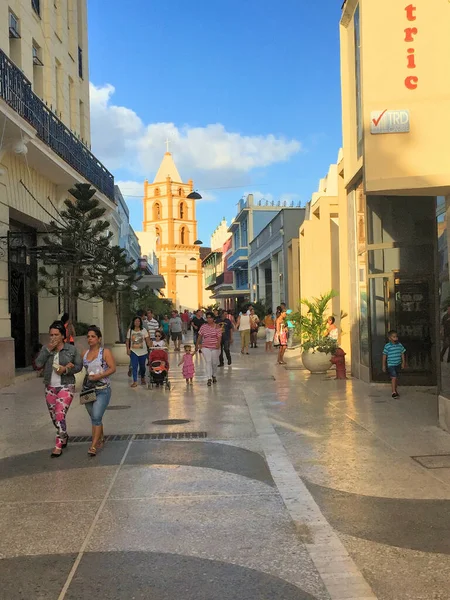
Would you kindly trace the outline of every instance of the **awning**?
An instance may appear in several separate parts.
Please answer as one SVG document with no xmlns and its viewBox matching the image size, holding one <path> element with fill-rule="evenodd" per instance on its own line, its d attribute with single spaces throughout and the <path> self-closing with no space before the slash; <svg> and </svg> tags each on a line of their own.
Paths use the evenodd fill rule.
<svg viewBox="0 0 450 600">
<path fill-rule="evenodd" d="M 157 289 L 157 290 L 165 288 L 165 278 L 161 275 L 145 275 L 134 284 L 138 289 L 142 289 L 146 287 L 153 289 Z"/>
</svg>

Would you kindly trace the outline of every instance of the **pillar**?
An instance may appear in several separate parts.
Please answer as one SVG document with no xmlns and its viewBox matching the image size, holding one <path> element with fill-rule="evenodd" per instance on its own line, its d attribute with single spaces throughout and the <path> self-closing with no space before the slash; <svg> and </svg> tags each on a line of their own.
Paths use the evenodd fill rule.
<svg viewBox="0 0 450 600">
<path fill-rule="evenodd" d="M 278 258 L 278 254 L 271 257 L 271 263 L 272 285 L 272 291 L 273 307 L 279 306 L 281 301 L 280 294 L 280 283 Z"/>
<path fill-rule="evenodd" d="M 266 295 L 266 288 L 265 269 L 260 265 L 258 265 L 258 300 L 261 301 L 265 301 L 267 300 Z"/>
</svg>

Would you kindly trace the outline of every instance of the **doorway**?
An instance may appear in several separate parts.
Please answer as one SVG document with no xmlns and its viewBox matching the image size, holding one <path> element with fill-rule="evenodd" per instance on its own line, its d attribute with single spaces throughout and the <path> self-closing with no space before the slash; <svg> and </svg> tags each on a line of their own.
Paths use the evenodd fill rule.
<svg viewBox="0 0 450 600">
<path fill-rule="evenodd" d="M 15 368 L 23 368 L 31 365 L 34 345 L 39 341 L 38 315 L 37 262 L 28 250 L 36 245 L 36 233 L 32 231 L 8 231 L 8 240 L 9 310 L 11 317 L 11 335 L 14 339 L 15 353 Z"/>
<path fill-rule="evenodd" d="M 436 366 L 433 357 L 433 325 L 435 321 L 435 305 L 432 280 L 424 278 L 420 279 L 412 279 L 402 278 L 397 272 L 378 276 L 369 276 L 370 286 L 370 324 L 372 359 L 372 381 L 386 382 L 386 374 L 382 372 L 382 352 L 387 339 L 387 332 L 392 329 L 397 331 L 401 342 L 407 350 L 407 367 L 402 375 L 402 382 L 406 385 L 436 385 Z"/>
</svg>

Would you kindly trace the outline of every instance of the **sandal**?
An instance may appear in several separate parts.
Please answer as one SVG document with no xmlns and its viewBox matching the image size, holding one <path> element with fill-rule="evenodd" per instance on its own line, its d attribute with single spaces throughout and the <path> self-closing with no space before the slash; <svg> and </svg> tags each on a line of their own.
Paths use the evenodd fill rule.
<svg viewBox="0 0 450 600">
<path fill-rule="evenodd" d="M 138 386 L 137 382 L 133 382 L 130 387 L 134 388 Z"/>
<path fill-rule="evenodd" d="M 217 381 L 216 377 L 213 377 L 212 379 L 212 383 L 215 384 L 217 383 Z"/>
<path fill-rule="evenodd" d="M 88 455 L 92 457 L 95 457 L 97 453 L 97 451 L 95 447 L 91 446 L 88 450 Z"/>
<path fill-rule="evenodd" d="M 53 458 L 60 457 L 62 454 L 62 449 L 58 448 L 55 447 L 50 456 Z"/>
<path fill-rule="evenodd" d="M 210 379 L 208 379 L 207 384 L 207 386 L 211 386 L 212 384 L 212 380 Z"/>
<path fill-rule="evenodd" d="M 62 444 L 62 447 L 63 449 L 67 447 L 69 439 L 69 436 L 67 436 L 65 440 Z"/>
</svg>

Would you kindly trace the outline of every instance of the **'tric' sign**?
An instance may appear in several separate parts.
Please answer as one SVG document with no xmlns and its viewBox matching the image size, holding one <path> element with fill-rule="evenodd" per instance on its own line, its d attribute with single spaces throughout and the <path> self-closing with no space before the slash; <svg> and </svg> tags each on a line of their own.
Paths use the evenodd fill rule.
<svg viewBox="0 0 450 600">
<path fill-rule="evenodd" d="M 410 46 L 407 50 L 407 69 L 416 69 L 415 54 L 415 48 Z M 415 27 L 409 27 L 405 29 L 405 42 L 410 44 L 415 42 L 415 37 L 418 33 L 418 29 Z M 417 89 L 419 81 L 419 77 L 411 75 L 405 78 L 405 84 L 406 88 L 413 90 Z M 411 4 L 405 8 L 407 20 L 410 22 L 416 21 L 416 7 Z"/>
</svg>

